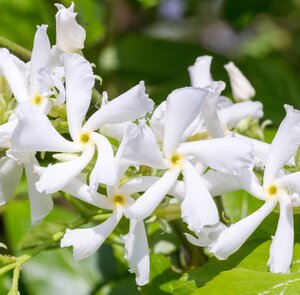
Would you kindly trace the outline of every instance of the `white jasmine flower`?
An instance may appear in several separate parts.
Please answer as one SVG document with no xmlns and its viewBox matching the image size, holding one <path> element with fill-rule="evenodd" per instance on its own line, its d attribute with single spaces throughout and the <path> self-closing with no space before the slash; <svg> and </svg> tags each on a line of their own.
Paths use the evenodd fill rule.
<svg viewBox="0 0 300 295">
<path fill-rule="evenodd" d="M 90 103 L 92 91 L 94 84 L 94 78 L 91 66 L 83 57 L 78 54 L 63 54 L 62 57 L 64 62 L 66 81 L 66 104 L 67 118 L 69 131 L 72 141 L 68 141 L 55 130 L 48 118 L 44 114 L 29 106 L 24 106 L 18 110 L 18 117 L 20 122 L 15 131 L 13 141 L 13 149 L 16 151 L 26 152 L 37 151 L 81 153 L 81 155 L 74 160 L 49 166 L 43 174 L 37 184 L 37 189 L 41 192 L 51 193 L 59 190 L 68 183 L 86 167 L 93 157 L 96 147 L 98 151 L 98 157 L 94 168 L 90 176 L 90 187 L 91 191 L 95 191 L 99 183 L 111 185 L 115 182 L 115 172 L 113 151 L 110 142 L 102 135 L 94 131 L 107 124 L 121 123 L 137 119 L 152 110 L 153 103 L 145 93 L 144 84 L 142 82 L 125 93 L 101 108 L 89 118 L 84 125 L 83 122 Z"/>
<path fill-rule="evenodd" d="M 86 33 L 83 27 L 78 24 L 76 20 L 77 13 L 74 12 L 74 4 L 73 1 L 71 5 L 68 9 L 61 4 L 54 4 L 58 9 L 56 16 L 56 43 L 58 48 L 62 51 L 71 53 L 76 52 L 84 48 L 84 42 L 86 37 Z"/>
<path fill-rule="evenodd" d="M 216 255 L 219 259 L 225 259 L 239 249 L 242 245 L 255 230 L 267 215 L 269 215 L 278 203 L 280 207 L 280 214 L 277 229 L 270 248 L 270 258 L 268 262 L 271 272 L 288 273 L 292 259 L 294 235 L 293 224 L 293 213 L 292 206 L 298 206 L 297 200 L 295 203 L 295 195 L 299 195 L 300 191 L 299 181 L 300 177 L 300 172 L 285 175 L 281 169 L 295 153 L 300 143 L 300 112 L 287 105 L 285 106 L 287 114 L 285 118 L 282 122 L 272 143 L 267 158 L 263 182 L 263 185 L 259 188 L 257 183 L 253 177 L 244 178 L 243 186 L 255 196 L 265 200 L 265 204 L 257 211 L 226 229 L 222 232 L 216 242 L 210 246 L 210 251 Z"/>
<path fill-rule="evenodd" d="M 235 65 L 233 62 L 230 62 L 224 66 L 225 69 L 228 73 L 230 80 L 233 96 L 236 101 L 243 101 L 251 99 L 255 94 L 255 90 L 249 81 L 243 74 Z"/>
</svg>

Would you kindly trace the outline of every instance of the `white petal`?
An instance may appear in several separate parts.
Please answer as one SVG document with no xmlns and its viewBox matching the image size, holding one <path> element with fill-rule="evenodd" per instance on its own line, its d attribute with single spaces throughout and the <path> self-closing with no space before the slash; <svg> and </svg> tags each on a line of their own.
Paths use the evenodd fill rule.
<svg viewBox="0 0 300 295">
<path fill-rule="evenodd" d="M 163 101 L 155 110 L 152 115 L 150 122 L 150 126 L 156 137 L 158 141 L 162 142 L 163 141 L 165 125 L 166 105 L 166 101 Z"/>
<path fill-rule="evenodd" d="M 38 192 L 36 189 L 35 184 L 38 180 L 38 175 L 34 174 L 33 168 L 33 164 L 37 164 L 37 162 L 34 158 L 34 162 L 28 163 L 24 165 L 25 169 L 28 186 L 28 193 L 30 202 L 31 220 L 32 224 L 35 224 L 39 222 L 52 210 L 53 206 L 53 202 L 51 196 L 51 195 L 43 193 Z"/>
<path fill-rule="evenodd" d="M 45 151 L 52 152 L 50 151 L 69 152 L 76 152 L 81 151 L 82 147 L 78 144 L 76 144 L 65 139 L 60 135 L 52 125 L 50 121 L 47 116 L 34 106 L 29 104 L 23 104 L 18 107 L 17 113 L 19 122 L 15 130 L 13 137 L 13 150 L 22 152 L 39 151 Z"/>
<path fill-rule="evenodd" d="M 215 223 L 217 224 L 206 226 L 200 231 L 202 232 L 197 233 L 197 237 L 195 237 L 187 233 L 185 233 L 185 235 L 189 242 L 193 244 L 194 245 L 201 247 L 208 247 L 212 245 L 218 238 L 223 231 L 227 229 L 227 226 L 220 222 Z"/>
<path fill-rule="evenodd" d="M 287 195 L 285 198 L 279 198 L 280 206 L 280 215 L 278 224 L 276 232 L 271 244 L 270 251 L 270 257 L 268 263 L 270 267 L 270 271 L 274 273 L 288 273 L 290 269 L 291 264 L 293 255 L 294 233 L 293 216 L 293 210 L 291 206 Z"/>
<path fill-rule="evenodd" d="M 97 207 L 109 210 L 113 209 L 112 203 L 109 201 L 107 197 L 96 192 L 92 194 L 90 192 L 89 186 L 77 177 L 73 179 L 68 183 L 68 184 L 61 189 L 63 191 L 83 201 L 93 205 Z"/>
<path fill-rule="evenodd" d="M 60 243 L 61 247 L 66 247 L 73 246 L 73 256 L 75 260 L 80 260 L 88 257 L 97 251 L 99 247 L 100 247 L 117 225 L 123 215 L 119 211 L 115 211 L 106 221 L 99 225 L 95 227 L 91 228 L 75 229 L 73 230 L 67 229 L 65 234 L 63 238 Z"/>
<path fill-rule="evenodd" d="M 86 37 L 86 33 L 83 27 L 77 23 L 76 18 L 77 13 L 74 13 L 74 3 L 72 3 L 70 7 L 66 8 L 60 4 L 54 4 L 58 9 L 56 16 L 56 43 L 58 48 L 63 51 L 68 52 L 75 52 L 79 50 L 84 48 L 84 42 Z"/>
<path fill-rule="evenodd" d="M 36 185 L 37 190 L 40 192 L 52 193 L 61 190 L 65 186 L 73 179 L 86 167 L 93 157 L 94 153 L 94 147 L 95 146 L 91 145 L 84 151 L 81 156 L 80 156 L 74 160 L 62 163 L 55 164 L 53 165 L 49 165 L 40 178 Z"/>
<path fill-rule="evenodd" d="M 168 167 L 164 160 L 160 151 L 157 144 L 155 136 L 152 131 L 144 122 L 140 122 L 138 126 L 134 124 L 129 125 L 126 133 L 123 139 L 123 143 L 122 158 L 132 165 L 144 165 L 149 166 L 153 168 L 163 169 Z"/>
<path fill-rule="evenodd" d="M 232 90 L 233 96 L 236 101 L 242 101 L 251 99 L 255 94 L 255 90 L 249 81 L 243 74 L 235 65 L 233 62 L 227 63 L 224 67 L 228 73 Z"/>
<path fill-rule="evenodd" d="M 297 149 L 300 144 L 300 111 L 294 109 L 291 106 L 285 105 L 286 112 L 286 116 L 279 126 L 277 133 L 271 144 L 267 159 L 266 164 L 264 175 L 264 185 L 268 186 L 276 177 L 279 170 L 296 152 Z"/>
<path fill-rule="evenodd" d="M 265 218 L 270 214 L 275 207 L 277 203 L 277 201 L 273 199 L 268 201 L 259 209 L 250 215 L 238 222 L 232 225 L 227 229 L 223 231 L 216 242 L 209 249 L 217 258 L 221 259 L 225 259 L 237 251 L 256 229 Z"/>
<path fill-rule="evenodd" d="M 187 224 L 189 229 L 197 234 L 202 230 L 204 226 L 216 224 L 219 220 L 218 211 L 216 205 L 213 200 L 209 192 L 203 183 L 200 176 L 192 165 L 186 160 L 183 165 L 183 173 L 185 185 L 185 197 L 181 205 L 182 218 Z"/>
<path fill-rule="evenodd" d="M 121 141 L 128 127 L 131 123 L 132 122 L 124 122 L 126 123 L 108 124 L 101 127 L 100 131 L 103 135 L 111 137 Z"/>
<path fill-rule="evenodd" d="M 180 168 L 173 168 L 165 173 L 159 180 L 146 191 L 143 195 L 139 197 L 133 205 L 126 210 L 124 214 L 128 218 L 138 220 L 142 220 L 149 216 L 156 208 L 163 199 L 164 197 L 170 190 L 175 183 L 178 177 L 180 172 Z"/>
<path fill-rule="evenodd" d="M 103 136 L 94 132 L 93 135 L 93 139 L 97 147 L 98 153 L 97 160 L 95 165 L 91 173 L 89 180 L 90 191 L 93 193 L 97 191 L 99 183 L 109 185 L 113 185 L 116 180 L 116 170 L 113 150 L 111 145 L 109 141 Z"/>
<path fill-rule="evenodd" d="M 212 137 L 223 137 L 225 134 L 225 130 L 223 126 L 222 121 L 220 121 L 218 113 L 218 106 L 221 92 L 225 89 L 225 83 L 223 82 L 214 82 L 205 88 L 208 92 L 208 94 L 203 105 L 202 111 L 201 114 L 202 115 L 205 122 L 206 128 L 209 133 Z"/>
<path fill-rule="evenodd" d="M 246 101 L 244 102 L 236 103 L 226 108 L 221 109 L 219 113 L 220 119 L 225 126 L 229 129 L 235 128 L 240 121 L 248 117 L 253 117 L 251 118 L 257 119 L 261 118 L 263 115 L 263 107 L 262 103 L 258 102 Z"/>
<path fill-rule="evenodd" d="M 145 87 L 143 81 L 129 90 L 123 94 L 114 99 L 105 105 L 99 110 L 91 116 L 83 128 L 95 130 L 106 124 L 121 123 L 135 120 L 139 118 L 152 111 L 154 103 L 145 92 Z"/>
<path fill-rule="evenodd" d="M 18 165 L 17 162 L 10 158 L 6 156 L 0 159 L 0 205 L 2 205 L 6 203 L 12 196 L 17 187 L 18 184 L 21 178 L 23 167 L 22 165 Z"/>
<path fill-rule="evenodd" d="M 299 195 L 300 191 L 300 172 L 295 172 L 281 177 L 274 182 L 274 184 L 278 185 L 280 187 L 294 191 L 298 193 Z"/>
<path fill-rule="evenodd" d="M 29 94 L 32 99 L 36 95 L 40 94 L 39 71 L 45 67 L 49 58 L 50 52 L 50 43 L 47 34 L 47 25 L 37 26 L 37 31 L 35 35 L 30 64 L 30 92 Z"/>
<path fill-rule="evenodd" d="M 194 64 L 188 68 L 189 73 L 191 82 L 192 87 L 200 87 L 202 88 L 213 82 L 210 71 L 212 58 L 211 56 L 202 56 L 197 58 Z"/>
<path fill-rule="evenodd" d="M 0 71 L 5 77 L 14 96 L 18 102 L 24 102 L 29 100 L 28 85 L 26 79 L 20 71 L 16 64 L 15 63 L 12 56 L 7 49 L 1 47 L 0 52 Z"/>
<path fill-rule="evenodd" d="M 174 152 L 181 139 L 183 134 L 192 122 L 196 119 L 200 112 L 202 104 L 207 94 L 205 90 L 198 88 L 187 87 L 185 88 L 178 89 L 169 94 L 166 103 L 166 117 L 164 137 L 163 146 L 163 150 L 166 157 L 167 157 Z"/>
<path fill-rule="evenodd" d="M 9 141 L 12 139 L 12 135 L 18 122 L 17 118 L 12 120 L 7 122 L 7 123 L 0 125 L 0 146 L 2 147 L 6 147 L 10 145 Z"/>
<path fill-rule="evenodd" d="M 66 85 L 66 106 L 67 116 L 69 131 L 74 141 L 78 139 L 77 138 L 82 127 L 82 123 L 84 119 L 90 104 L 92 93 L 92 88 L 94 87 L 95 79 L 93 73 L 91 64 L 80 55 L 78 54 L 62 54 L 62 59 L 64 64 Z"/>
<path fill-rule="evenodd" d="M 253 159 L 251 141 L 243 138 L 233 137 L 226 137 L 222 138 L 218 138 L 185 143 L 181 144 L 177 150 L 179 154 L 188 155 L 193 155 L 195 159 L 208 166 L 218 171 L 234 175 L 240 173 L 241 168 L 248 168 L 252 166 Z"/>
<path fill-rule="evenodd" d="M 131 272 L 136 274 L 136 281 L 137 285 L 141 286 L 147 284 L 149 280 L 150 266 L 150 262 L 148 246 L 147 237 L 144 224 L 142 221 L 138 221 L 130 220 L 130 226 L 129 233 L 125 236 L 123 236 L 125 247 L 125 258 L 129 261 L 130 271 Z"/>
</svg>

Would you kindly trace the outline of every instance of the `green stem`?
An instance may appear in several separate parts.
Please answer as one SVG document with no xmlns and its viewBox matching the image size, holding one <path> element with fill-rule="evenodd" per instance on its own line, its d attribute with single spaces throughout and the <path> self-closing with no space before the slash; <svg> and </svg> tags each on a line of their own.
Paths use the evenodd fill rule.
<svg viewBox="0 0 300 295">
<path fill-rule="evenodd" d="M 20 274 L 21 266 L 21 264 L 17 263 L 14 269 L 13 276 L 12 285 L 10 291 L 9 290 L 8 295 L 18 295 L 19 291 L 18 293 L 18 286 Z"/>
<path fill-rule="evenodd" d="M 0 46 L 8 48 L 10 50 L 18 56 L 26 61 L 30 60 L 31 56 L 31 51 L 30 51 L 19 45 L 2 36 L 0 36 Z"/>
<path fill-rule="evenodd" d="M 64 192 L 62 192 L 63 197 L 72 204 L 72 205 L 80 214 L 80 215 L 86 219 L 90 218 L 91 213 L 90 213 L 88 209 L 81 204 L 76 198 L 71 197 L 68 193 Z"/>
</svg>

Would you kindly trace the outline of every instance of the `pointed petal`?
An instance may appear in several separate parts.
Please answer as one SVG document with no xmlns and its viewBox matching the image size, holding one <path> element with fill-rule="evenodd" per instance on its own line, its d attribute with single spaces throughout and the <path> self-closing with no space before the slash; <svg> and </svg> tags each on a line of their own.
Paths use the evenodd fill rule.
<svg viewBox="0 0 300 295">
<path fill-rule="evenodd" d="M 95 79 L 93 75 L 92 67 L 90 63 L 82 56 L 78 54 L 68 54 L 64 53 L 66 54 L 62 54 L 62 59 L 64 64 L 66 85 L 66 106 L 67 116 L 69 131 L 73 140 L 76 141 L 78 138 L 79 133 L 82 127 L 83 118 L 84 119 L 90 104 L 92 93 L 92 88 L 94 87 Z"/>
<path fill-rule="evenodd" d="M 17 162 L 10 158 L 6 156 L 0 159 L 0 205 L 2 205 L 6 203 L 12 196 L 15 191 L 20 180 L 22 175 L 23 167 L 22 165 L 18 165 Z"/>
<path fill-rule="evenodd" d="M 36 107 L 29 104 L 23 104 L 18 107 L 17 113 L 19 122 L 17 126 L 13 135 L 13 150 L 20 152 L 24 152 L 45 151 L 49 152 L 53 151 L 66 152 L 77 152 L 82 150 L 81 146 L 65 139 L 60 135 L 52 125 L 50 121 L 45 114 L 40 111 Z"/>
<path fill-rule="evenodd" d="M 296 110 L 292 106 L 285 105 L 286 112 L 286 116 L 281 123 L 279 127 L 276 135 L 271 144 L 267 159 L 266 164 L 264 175 L 264 185 L 267 186 L 275 179 L 281 167 L 288 162 L 289 159 L 295 154 L 297 149 L 300 144 L 300 111 Z"/>
<path fill-rule="evenodd" d="M 89 184 L 91 193 L 95 193 L 97 191 L 99 183 L 109 185 L 113 185 L 116 180 L 116 170 L 113 150 L 111 145 L 109 141 L 103 136 L 94 132 L 93 135 L 93 139 L 96 145 L 98 150 L 98 154 L 96 163 L 91 173 L 89 180 Z"/>
<path fill-rule="evenodd" d="M 248 117 L 251 117 L 255 119 L 260 119 L 263 115 L 263 107 L 262 103 L 258 102 L 246 101 L 244 102 L 236 103 L 226 108 L 221 109 L 219 113 L 220 119 L 225 126 L 229 129 L 235 128 L 240 121 Z"/>
<path fill-rule="evenodd" d="M 178 89 L 169 94 L 166 103 L 166 117 L 164 137 L 163 143 L 163 147 L 164 155 L 167 157 L 175 151 L 180 141 L 184 132 L 197 117 L 200 113 L 201 107 L 204 100 L 207 94 L 205 90 L 198 88 L 187 87 L 185 88 Z"/>
<path fill-rule="evenodd" d="M 9 142 L 12 138 L 12 135 L 17 125 L 18 121 L 17 119 L 13 119 L 13 120 L 7 122 L 7 123 L 0 125 L 0 146 L 2 147 L 6 147 L 10 145 Z"/>
<path fill-rule="evenodd" d="M 187 223 L 189 229 L 196 233 L 200 232 L 204 226 L 216 224 L 219 220 L 218 211 L 216 206 L 209 192 L 203 183 L 200 176 L 192 165 L 186 160 L 183 165 L 183 173 L 185 185 L 185 197 L 181 205 L 182 217 L 183 221 Z"/>
<path fill-rule="evenodd" d="M 216 242 L 211 246 L 209 250 L 219 259 L 223 260 L 237 251 L 256 229 L 264 219 L 270 214 L 277 204 L 276 200 L 273 199 L 268 201 L 259 209 L 250 215 L 238 222 L 232 225 L 227 229 L 223 231 Z"/>
<path fill-rule="evenodd" d="M 151 112 L 153 108 L 153 102 L 145 92 L 145 87 L 143 80 L 140 83 L 121 95 L 109 102 L 105 105 L 99 110 L 91 116 L 83 128 L 95 130 L 106 124 L 121 123 L 135 120 L 140 118 L 146 114 Z"/>
<path fill-rule="evenodd" d="M 212 58 L 211 56 L 202 56 L 197 58 L 194 64 L 188 68 L 189 76 L 190 74 L 191 85 L 194 87 L 201 87 L 201 88 L 205 87 L 211 83 L 213 82 L 210 71 L 211 66 Z"/>
<path fill-rule="evenodd" d="M 73 256 L 76 261 L 81 260 L 86 258 L 95 253 L 107 238 L 117 225 L 120 220 L 122 216 L 122 213 L 116 210 L 106 221 L 99 225 L 93 228 L 73 229 L 75 230 L 67 229 L 63 238 L 60 244 L 61 247 L 73 247 Z"/>
<path fill-rule="evenodd" d="M 142 220 L 149 216 L 156 208 L 163 199 L 164 197 L 170 190 L 175 183 L 178 177 L 180 172 L 180 168 L 173 168 L 165 173 L 159 180 L 146 191 L 143 195 L 139 197 L 133 205 L 126 210 L 124 214 L 128 218 L 138 220 Z"/>
<path fill-rule="evenodd" d="M 57 46 L 61 51 L 70 52 L 75 52 L 80 50 L 84 48 L 84 42 L 86 37 L 86 33 L 83 27 L 77 23 L 76 18 L 77 13 L 74 13 L 74 3 L 72 3 L 70 7 L 66 8 L 61 4 L 54 4 L 58 9 L 56 16 L 56 42 Z"/>
<path fill-rule="evenodd" d="M 123 122 L 125 123 L 110 124 L 104 125 L 100 130 L 101 134 L 118 140 L 121 141 L 128 127 L 131 123 L 132 122 Z"/>
<path fill-rule="evenodd" d="M 134 124 L 129 125 L 126 133 L 123 139 L 123 145 L 122 158 L 132 165 L 144 165 L 149 166 L 153 168 L 164 169 L 168 167 L 164 160 L 160 151 L 157 144 L 155 136 L 150 128 L 144 122 L 140 122 L 138 126 Z"/>
<path fill-rule="evenodd" d="M 280 187 L 294 191 L 298 193 L 299 195 L 300 191 L 300 172 L 295 172 L 281 177 L 274 182 L 274 184 L 278 185 Z"/>
<path fill-rule="evenodd" d="M 53 165 L 49 165 L 42 175 L 39 180 L 36 184 L 36 187 L 39 192 L 53 193 L 59 191 L 64 187 L 82 171 L 86 167 L 93 157 L 94 153 L 94 145 L 90 145 L 85 151 L 83 151 L 82 155 L 75 159 L 67 162 L 55 164 Z"/>
<path fill-rule="evenodd" d="M 90 192 L 89 186 L 78 178 L 77 176 L 76 178 L 72 179 L 69 183 L 62 188 L 62 192 L 63 191 L 83 201 L 93 205 L 97 207 L 109 210 L 113 210 L 113 206 L 112 204 L 108 199 L 107 197 L 96 192 L 92 194 Z"/>
<path fill-rule="evenodd" d="M 193 142 L 183 143 L 178 147 L 177 152 L 184 155 L 193 155 L 195 159 L 203 164 L 212 168 L 218 171 L 234 175 L 239 174 L 242 168 L 248 168 L 252 166 L 253 158 L 251 141 L 243 138 L 235 137 L 223 137 L 225 138 L 220 138 L 197 141 Z"/>
<path fill-rule="evenodd" d="M 28 86 L 25 78 L 15 63 L 12 56 L 7 49 L 1 47 L 0 52 L 0 71 L 5 77 L 14 96 L 19 103 L 24 102 L 29 100 Z"/>
<path fill-rule="evenodd" d="M 47 25 L 37 26 L 37 30 L 35 35 L 33 47 L 30 64 L 30 92 L 29 94 L 32 99 L 36 95 L 40 94 L 39 71 L 46 67 L 50 54 L 50 43 L 47 34 Z"/>
<path fill-rule="evenodd" d="M 251 99 L 255 94 L 255 90 L 249 81 L 243 74 L 235 65 L 232 61 L 224 66 L 225 69 L 228 73 L 232 90 L 233 96 L 236 101 L 242 101 Z"/>
<path fill-rule="evenodd" d="M 34 174 L 33 168 L 33 164 L 38 164 L 38 162 L 34 159 L 35 160 L 30 163 L 28 163 L 24 164 L 26 175 L 28 186 L 28 193 L 30 202 L 31 220 L 32 224 L 35 224 L 39 222 L 52 210 L 53 206 L 53 202 L 51 196 L 51 195 L 43 193 L 38 192 L 36 189 L 35 184 L 38 180 L 38 175 Z"/>
<path fill-rule="evenodd" d="M 205 122 L 206 128 L 209 133 L 212 137 L 221 137 L 225 136 L 225 129 L 219 117 L 218 111 L 220 96 L 221 92 L 225 89 L 225 83 L 223 82 L 214 82 L 205 88 L 208 92 L 208 94 L 205 100 L 201 114 L 202 115 Z"/>
<path fill-rule="evenodd" d="M 162 142 L 163 141 L 165 125 L 166 107 L 166 101 L 163 101 L 154 111 L 151 117 L 150 124 L 150 126 L 155 135 L 155 136 L 159 142 Z"/>
<path fill-rule="evenodd" d="M 129 262 L 130 272 L 136 274 L 136 281 L 137 285 L 142 286 L 148 283 L 149 279 L 150 269 L 150 262 L 148 246 L 147 237 L 143 221 L 130 220 L 130 226 L 129 233 L 123 237 L 124 242 L 125 246 L 125 257 Z"/>
<path fill-rule="evenodd" d="M 270 267 L 270 271 L 274 273 L 288 273 L 290 269 L 291 264 L 293 255 L 294 233 L 293 216 L 293 209 L 290 205 L 289 201 L 288 196 L 283 197 L 279 198 L 280 206 L 280 213 L 279 220 L 276 232 L 271 244 L 270 251 L 270 257 L 268 263 Z"/>
</svg>

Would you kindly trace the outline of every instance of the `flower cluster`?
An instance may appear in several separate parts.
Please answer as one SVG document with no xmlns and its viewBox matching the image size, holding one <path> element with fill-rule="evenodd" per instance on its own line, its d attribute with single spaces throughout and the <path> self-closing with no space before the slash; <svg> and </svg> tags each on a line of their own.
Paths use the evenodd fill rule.
<svg viewBox="0 0 300 295">
<path fill-rule="evenodd" d="M 148 283 L 150 266 L 148 244 L 144 221 L 153 214 L 163 201 L 178 204 L 181 210 L 181 217 L 190 232 L 185 235 L 191 243 L 206 248 L 218 258 L 225 259 L 239 249 L 267 215 L 280 203 L 280 215 L 277 230 L 271 244 L 269 264 L 271 272 L 289 272 L 293 251 L 293 207 L 300 205 L 300 173 L 285 169 L 285 165 L 295 166 L 294 156 L 300 144 L 300 112 L 289 106 L 284 106 L 287 113 L 271 145 L 262 141 L 262 128 L 257 121 L 263 116 L 262 103 L 250 100 L 255 94 L 255 90 L 247 79 L 232 62 L 224 66 L 230 80 L 234 101 L 221 95 L 226 85 L 221 81 L 214 81 L 210 72 L 212 58 L 208 56 L 199 57 L 188 69 L 192 85 L 172 91 L 164 102 L 154 109 L 154 104 L 145 91 L 144 81 L 110 101 L 105 91 L 102 96 L 101 107 L 88 112 L 92 99 L 93 88 L 98 77 L 94 75 L 92 65 L 84 57 L 81 51 L 84 47 L 85 31 L 77 22 L 73 4 L 68 8 L 57 4 L 56 25 L 56 45 L 51 47 L 46 32 L 47 26 L 43 25 L 37 28 L 30 62 L 25 63 L 5 49 L 0 49 L 0 104 L 0 143 L 3 154 L 0 160 L 0 204 L 6 203 L 13 194 L 24 170 L 26 175 L 30 202 L 32 223 L 40 222 L 53 208 L 52 194 L 61 191 L 110 213 L 109 217 L 102 223 L 92 228 L 67 229 L 61 241 L 61 247 L 73 247 L 74 258 L 78 260 L 88 257 L 98 249 L 123 218 L 130 220 L 128 234 L 122 237 L 131 272 L 135 273 L 138 286 Z M 265 203 L 261 208 L 249 216 L 230 226 L 221 223 L 214 197 L 242 188 Z M 257 170 L 264 171 L 262 184 L 255 174 Z M 44 158 L 45 152 L 48 166 L 40 166 L 38 159 Z M 254 133 L 245 132 L 251 124 L 257 126 Z M 142 173 L 140 167 L 146 167 L 149 173 Z"/>
</svg>

